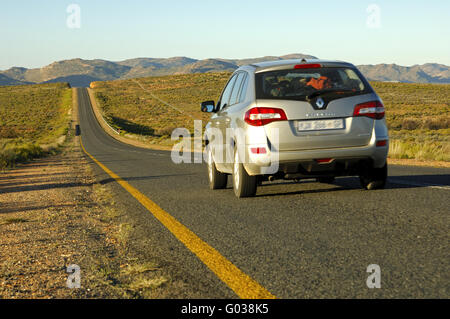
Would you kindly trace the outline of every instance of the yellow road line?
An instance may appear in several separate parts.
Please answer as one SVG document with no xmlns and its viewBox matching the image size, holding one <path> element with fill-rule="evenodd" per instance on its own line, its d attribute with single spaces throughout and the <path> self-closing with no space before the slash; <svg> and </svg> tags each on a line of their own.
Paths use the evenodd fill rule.
<svg viewBox="0 0 450 319">
<path fill-rule="evenodd" d="M 215 249 L 202 240 L 194 233 L 138 190 L 125 181 L 86 151 L 80 138 L 80 143 L 83 150 L 90 158 L 135 198 L 151 213 L 179 240 L 192 252 L 229 287 L 241 298 L 246 299 L 275 299 L 275 296 L 242 271 L 223 256 Z"/>
</svg>

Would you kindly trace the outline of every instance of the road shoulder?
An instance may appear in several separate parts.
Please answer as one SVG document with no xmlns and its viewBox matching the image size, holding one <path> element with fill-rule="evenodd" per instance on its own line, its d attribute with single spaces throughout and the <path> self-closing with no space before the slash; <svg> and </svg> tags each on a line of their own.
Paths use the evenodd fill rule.
<svg viewBox="0 0 450 319">
<path fill-rule="evenodd" d="M 0 174 L 0 242 L 2 247 L 0 251 L 0 298 L 135 298 L 164 296 L 169 278 L 154 260 L 146 260 L 134 255 L 128 248 L 128 239 L 133 226 L 119 221 L 124 210 L 116 202 L 107 185 L 98 183 L 88 163 L 75 142 L 65 146 L 61 154 L 37 160 Z M 67 288 L 67 266 L 77 264 L 81 270 L 81 289 L 71 289 Z"/>
</svg>

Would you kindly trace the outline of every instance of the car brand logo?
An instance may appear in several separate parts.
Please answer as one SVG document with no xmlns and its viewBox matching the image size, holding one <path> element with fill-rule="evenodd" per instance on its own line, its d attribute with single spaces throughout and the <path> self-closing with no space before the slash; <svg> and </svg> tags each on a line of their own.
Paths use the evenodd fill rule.
<svg viewBox="0 0 450 319">
<path fill-rule="evenodd" d="M 316 101 L 316 106 L 320 109 L 324 107 L 325 103 L 323 99 L 319 97 Z"/>
</svg>

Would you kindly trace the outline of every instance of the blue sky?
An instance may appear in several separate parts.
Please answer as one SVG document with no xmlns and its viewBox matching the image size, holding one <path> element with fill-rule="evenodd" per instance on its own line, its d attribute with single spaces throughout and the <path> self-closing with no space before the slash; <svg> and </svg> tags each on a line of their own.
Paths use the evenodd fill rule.
<svg viewBox="0 0 450 319">
<path fill-rule="evenodd" d="M 409 65 L 435 62 L 450 65 L 450 0 L 409 1 L 399 0 L 380 1 L 350 0 L 295 1 L 237 0 L 218 1 L 198 0 L 185 1 L 173 0 L 158 1 L 146 0 L 111 1 L 101 0 L 48 0 L 32 1 L 17 0 L 13 1 L 2 1 L 0 13 L 0 39 L 2 46 L 0 53 L 0 70 L 14 66 L 41 67 L 54 61 L 72 58 L 119 60 L 137 57 L 161 57 L 184 56 L 196 58 L 240 58 L 297 53 L 311 54 L 321 58 L 345 60 L 357 64 L 396 63 L 402 65 Z M 71 3 L 79 4 L 81 11 L 81 29 L 69 29 L 65 23 L 69 15 L 66 10 Z M 370 14 L 366 10 L 370 4 L 376 4 L 380 9 L 380 28 L 369 28 L 366 23 Z"/>
</svg>

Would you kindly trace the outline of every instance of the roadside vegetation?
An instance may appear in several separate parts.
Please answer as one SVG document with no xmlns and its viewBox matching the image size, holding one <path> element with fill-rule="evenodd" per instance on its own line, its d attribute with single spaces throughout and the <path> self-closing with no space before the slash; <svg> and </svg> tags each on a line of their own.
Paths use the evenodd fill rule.
<svg viewBox="0 0 450 319">
<path fill-rule="evenodd" d="M 420 84 L 398 83 L 372 82 L 371 84 L 383 100 L 386 110 L 386 115 L 387 123 L 390 131 L 390 148 L 389 157 L 397 159 L 413 159 L 423 161 L 450 161 L 450 85 L 436 84 Z"/>
<path fill-rule="evenodd" d="M 27 161 L 33 158 L 42 156 L 55 150 L 52 146 L 60 137 L 66 135 L 69 125 L 68 113 L 72 105 L 72 91 L 66 83 L 55 83 L 53 84 L 25 85 L 17 86 L 0 86 L 0 169 L 7 167 L 13 167 L 16 163 Z"/>
<path fill-rule="evenodd" d="M 190 132 L 194 131 L 194 119 L 203 120 L 203 126 L 207 123 L 210 115 L 200 112 L 200 102 L 210 99 L 216 100 L 231 73 L 205 73 L 142 78 L 136 80 L 147 90 L 145 92 L 135 80 L 123 80 L 104 82 L 95 82 L 91 84 L 98 103 L 106 120 L 111 126 L 120 131 L 122 135 L 132 135 L 137 136 L 149 143 L 161 145 L 172 145 L 171 137 L 172 131 L 176 128 L 187 128 Z M 168 106 L 154 97 L 173 105 L 175 108 Z"/>
<path fill-rule="evenodd" d="M 184 127 L 193 132 L 193 118 L 203 120 L 203 126 L 207 123 L 210 115 L 200 112 L 200 102 L 211 99 L 216 100 L 231 73 L 219 73 L 193 74 L 141 78 L 136 80 L 147 90 L 143 90 L 135 80 L 123 80 L 104 82 L 95 82 L 91 84 L 103 114 L 110 125 L 119 130 L 122 135 L 133 136 L 152 144 L 171 145 L 170 135 L 173 129 L 179 127 Z M 450 85 L 371 82 L 373 86 L 385 103 L 387 121 L 390 131 L 391 143 L 389 157 L 399 159 L 413 159 L 427 161 L 450 161 Z M 182 110 L 182 113 L 160 102 L 156 97 Z"/>
</svg>

